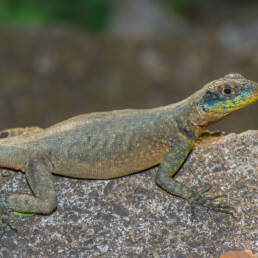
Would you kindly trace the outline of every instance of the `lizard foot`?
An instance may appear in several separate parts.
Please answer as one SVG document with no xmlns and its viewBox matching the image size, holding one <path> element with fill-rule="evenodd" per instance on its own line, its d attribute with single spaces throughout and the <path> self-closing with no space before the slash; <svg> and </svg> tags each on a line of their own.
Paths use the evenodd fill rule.
<svg viewBox="0 0 258 258">
<path fill-rule="evenodd" d="M 10 223 L 9 218 L 9 213 L 8 215 L 9 209 L 7 203 L 3 198 L 0 198 L 0 241 L 2 237 L 6 232 L 7 232 L 8 228 L 12 228 L 11 229 L 16 231 L 15 227 Z"/>
<path fill-rule="evenodd" d="M 234 218 L 236 218 L 234 214 L 236 213 L 236 211 L 234 207 L 222 203 L 217 199 L 222 199 L 220 198 L 225 197 L 225 195 L 216 195 L 218 196 L 205 195 L 205 193 L 211 189 L 211 186 L 207 185 L 208 186 L 203 187 L 203 189 L 198 192 L 193 192 L 191 197 L 187 200 L 190 204 L 192 211 L 193 217 L 195 217 L 194 212 L 194 207 L 198 205 L 214 211 L 228 214 L 232 216 Z"/>
</svg>

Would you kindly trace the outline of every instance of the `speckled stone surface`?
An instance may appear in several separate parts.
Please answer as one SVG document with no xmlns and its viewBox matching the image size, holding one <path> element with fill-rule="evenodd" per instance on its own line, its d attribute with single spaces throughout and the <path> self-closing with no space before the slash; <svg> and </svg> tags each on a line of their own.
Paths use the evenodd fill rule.
<svg viewBox="0 0 258 258">
<path fill-rule="evenodd" d="M 176 175 L 177 179 L 196 189 L 200 186 L 208 183 L 213 186 L 209 193 L 226 194 L 225 202 L 231 203 L 237 210 L 237 220 L 225 214 L 211 212 L 201 208 L 195 208 L 196 218 L 192 220 L 190 208 L 186 201 L 169 195 L 157 186 L 154 180 L 157 167 L 144 172 L 114 180 L 80 180 L 55 176 L 56 187 L 59 201 L 57 210 L 49 216 L 20 217 L 12 214 L 10 219 L 19 232 L 9 231 L 0 242 L 0 257 L 218 257 L 221 253 L 231 250 L 250 249 L 256 256 L 258 252 L 257 239 L 258 175 L 258 131 L 248 131 L 241 134 L 230 134 L 226 136 L 209 138 L 197 145 L 179 173 Z M 0 170 L 0 194 L 4 195 L 13 192 L 29 192 L 24 175 L 19 172 Z"/>
</svg>

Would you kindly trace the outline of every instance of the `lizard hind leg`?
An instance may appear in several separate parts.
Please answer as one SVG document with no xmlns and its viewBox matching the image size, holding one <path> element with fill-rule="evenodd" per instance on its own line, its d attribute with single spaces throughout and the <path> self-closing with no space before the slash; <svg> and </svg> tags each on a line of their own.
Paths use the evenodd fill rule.
<svg viewBox="0 0 258 258">
<path fill-rule="evenodd" d="M 0 138 L 4 138 L 16 136 L 21 135 L 23 135 L 35 133 L 42 132 L 44 129 L 37 127 L 25 127 L 23 128 L 15 128 L 7 129 L 0 131 Z"/>
<path fill-rule="evenodd" d="M 25 172 L 28 183 L 34 195 L 22 194 L 14 194 L 8 197 L 8 205 L 11 210 L 26 213 L 49 214 L 56 208 L 57 202 L 56 193 L 52 176 L 51 171 L 51 167 L 50 163 L 46 160 L 42 158 L 35 158 L 29 162 L 25 168 Z"/>
</svg>

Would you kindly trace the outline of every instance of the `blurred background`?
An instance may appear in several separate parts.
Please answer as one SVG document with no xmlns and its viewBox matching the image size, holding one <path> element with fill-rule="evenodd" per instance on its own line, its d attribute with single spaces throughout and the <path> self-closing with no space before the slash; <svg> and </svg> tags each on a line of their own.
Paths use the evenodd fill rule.
<svg viewBox="0 0 258 258">
<path fill-rule="evenodd" d="M 231 72 L 238 72 L 250 79 L 258 81 L 258 1 L 215 0 L 64 0 L 0 0 L 0 129 L 35 125 L 45 127 L 80 113 L 129 108 L 147 108 L 170 104 L 186 97 L 208 82 Z M 234 114 L 215 127 L 223 130 L 237 132 L 249 129 L 258 129 L 258 102 Z"/>
</svg>

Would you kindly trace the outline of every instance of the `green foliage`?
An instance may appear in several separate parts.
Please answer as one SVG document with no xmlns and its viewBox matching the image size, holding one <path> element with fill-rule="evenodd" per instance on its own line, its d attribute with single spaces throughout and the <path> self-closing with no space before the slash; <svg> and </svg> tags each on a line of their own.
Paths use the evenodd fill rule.
<svg viewBox="0 0 258 258">
<path fill-rule="evenodd" d="M 197 8 L 201 3 L 205 1 L 206 0 L 161 0 L 166 9 L 171 10 L 181 15 L 187 15 L 193 10 Z"/>
<path fill-rule="evenodd" d="M 0 3 L 0 22 L 4 23 L 25 24 L 23 23 L 36 24 L 44 24 L 51 23 L 64 24 L 82 27 L 94 32 L 102 31 L 109 23 L 112 0 L 2 0 Z"/>
<path fill-rule="evenodd" d="M 31 4 L 29 0 L 25 1 L 17 0 L 2 0 L 0 3 L 0 22 L 3 23 L 12 23 L 16 24 L 17 23 L 21 24 L 29 22 L 32 23 L 42 23 L 48 19 L 46 10 L 42 6 L 35 4 Z"/>
</svg>

